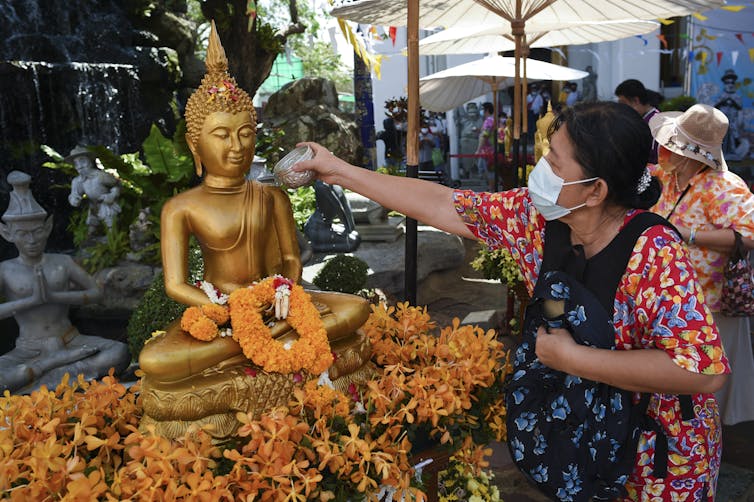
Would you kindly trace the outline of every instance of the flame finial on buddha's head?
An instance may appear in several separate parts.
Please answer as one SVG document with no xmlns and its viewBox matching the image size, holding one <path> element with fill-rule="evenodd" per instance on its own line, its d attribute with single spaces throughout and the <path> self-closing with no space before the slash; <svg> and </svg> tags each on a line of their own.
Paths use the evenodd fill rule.
<svg viewBox="0 0 754 502">
<path fill-rule="evenodd" d="M 214 112 L 238 113 L 246 110 L 251 114 L 252 120 L 256 125 L 256 115 L 251 96 L 238 86 L 235 80 L 228 72 L 228 61 L 218 35 L 214 21 L 212 21 L 206 59 L 206 73 L 202 80 L 200 87 L 192 94 L 187 103 L 185 113 L 188 132 L 191 141 L 197 142 L 203 123 L 207 116 Z"/>
</svg>

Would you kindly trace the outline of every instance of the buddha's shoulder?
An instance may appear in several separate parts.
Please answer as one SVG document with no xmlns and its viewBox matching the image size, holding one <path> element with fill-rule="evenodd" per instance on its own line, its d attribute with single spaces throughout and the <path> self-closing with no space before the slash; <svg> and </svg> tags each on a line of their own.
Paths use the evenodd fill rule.
<svg viewBox="0 0 754 502">
<path fill-rule="evenodd" d="M 204 197 L 200 187 L 198 186 L 184 191 L 175 195 L 166 201 L 162 208 L 163 213 L 168 212 L 174 212 L 179 211 L 183 208 L 195 207 L 198 200 Z"/>
<path fill-rule="evenodd" d="M 260 192 L 265 196 L 273 199 L 277 199 L 288 200 L 288 196 L 283 189 L 277 186 L 272 185 L 264 184 L 254 181 L 248 182 L 259 187 Z"/>
</svg>

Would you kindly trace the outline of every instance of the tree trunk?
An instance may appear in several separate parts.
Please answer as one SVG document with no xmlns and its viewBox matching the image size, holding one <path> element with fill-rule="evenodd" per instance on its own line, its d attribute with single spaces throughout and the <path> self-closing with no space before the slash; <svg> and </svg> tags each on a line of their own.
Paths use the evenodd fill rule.
<svg viewBox="0 0 754 502">
<path fill-rule="evenodd" d="M 303 33 L 306 29 L 299 21 L 296 0 L 288 0 L 291 19 L 291 24 L 284 30 L 277 31 L 257 18 L 253 22 L 249 31 L 249 18 L 246 14 L 247 0 L 206 0 L 201 3 L 202 12 L 207 19 L 215 21 L 220 39 L 228 57 L 230 74 L 235 78 L 240 87 L 253 96 L 270 73 L 273 64 L 278 54 L 282 52 L 288 36 L 295 33 Z"/>
</svg>

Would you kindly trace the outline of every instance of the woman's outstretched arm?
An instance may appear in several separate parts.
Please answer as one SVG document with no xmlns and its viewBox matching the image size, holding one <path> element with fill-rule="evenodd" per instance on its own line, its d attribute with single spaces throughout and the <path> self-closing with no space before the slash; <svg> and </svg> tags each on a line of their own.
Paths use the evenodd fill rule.
<svg viewBox="0 0 754 502">
<path fill-rule="evenodd" d="M 452 199 L 454 190 L 437 183 L 417 179 L 386 175 L 352 165 L 335 156 L 324 147 L 316 143 L 307 142 L 300 144 L 311 147 L 315 153 L 314 159 L 298 162 L 293 168 L 297 171 L 312 170 L 316 172 L 318 179 L 329 184 L 335 184 L 363 195 L 389 209 L 397 211 L 416 220 L 444 231 L 468 238 L 475 238 L 456 212 Z"/>
</svg>

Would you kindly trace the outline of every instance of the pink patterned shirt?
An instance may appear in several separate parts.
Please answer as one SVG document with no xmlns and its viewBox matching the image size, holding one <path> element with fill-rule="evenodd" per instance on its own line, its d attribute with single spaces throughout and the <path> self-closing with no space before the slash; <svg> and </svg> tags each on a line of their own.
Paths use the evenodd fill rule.
<svg viewBox="0 0 754 502">
<path fill-rule="evenodd" d="M 735 229 L 745 237 L 754 239 L 754 197 L 744 181 L 734 173 L 708 169 L 690 179 L 690 188 L 677 205 L 670 218 L 670 222 L 676 225 L 699 231 L 729 228 Z M 707 305 L 713 313 L 720 311 L 720 300 L 723 278 L 723 268 L 727 261 L 728 256 L 708 248 L 688 244 L 688 253 L 704 293 Z M 658 166 L 650 166 L 651 173 L 658 178 L 664 187 L 660 199 L 651 210 L 665 217 L 671 212 L 682 193 L 676 186 L 674 174 L 666 172 Z"/>
</svg>

